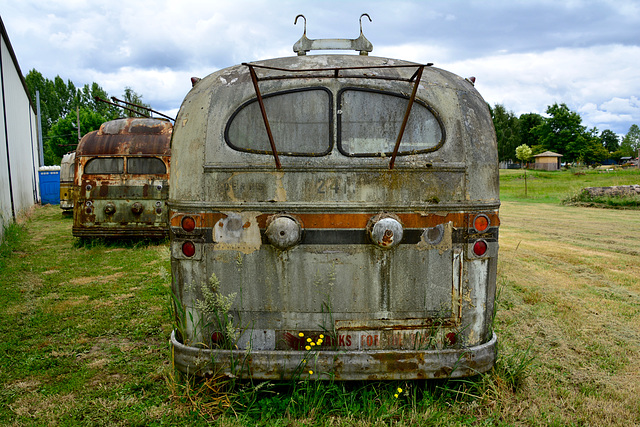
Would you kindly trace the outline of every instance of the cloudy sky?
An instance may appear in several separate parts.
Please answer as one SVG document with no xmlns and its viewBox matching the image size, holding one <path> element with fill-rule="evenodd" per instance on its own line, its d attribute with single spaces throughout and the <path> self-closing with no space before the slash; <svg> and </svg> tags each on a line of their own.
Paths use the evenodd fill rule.
<svg viewBox="0 0 640 427">
<path fill-rule="evenodd" d="M 640 124 L 640 0 L 503 0 L 365 0 L 177 0 L 0 0 L 0 13 L 24 75 L 34 68 L 51 80 L 57 75 L 79 86 L 95 81 L 112 96 L 121 96 L 127 86 L 143 96 L 143 100 L 154 108 L 174 116 L 190 86 L 190 76 L 203 77 L 221 68 L 254 60 L 293 55 L 292 45 L 302 34 L 302 23 L 293 24 L 296 14 L 305 14 L 308 38 L 356 38 L 359 32 L 358 17 L 366 11 L 373 21 L 363 20 L 364 35 L 375 45 L 372 55 L 427 62 L 465 77 L 476 76 L 476 87 L 491 105 L 499 103 L 517 114 L 533 112 L 543 114 L 552 103 L 564 103 L 582 116 L 584 125 L 625 135 L 632 124 Z"/>
</svg>

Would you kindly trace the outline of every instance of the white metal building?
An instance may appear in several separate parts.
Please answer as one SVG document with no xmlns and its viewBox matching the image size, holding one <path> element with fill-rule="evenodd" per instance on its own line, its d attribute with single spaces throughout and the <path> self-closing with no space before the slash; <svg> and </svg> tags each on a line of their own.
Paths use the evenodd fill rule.
<svg viewBox="0 0 640 427">
<path fill-rule="evenodd" d="M 25 80 L 19 67 L 17 59 L 12 47 L 4 24 L 0 17 L 0 37 L 1 41 L 0 58 L 0 242 L 4 236 L 4 229 L 9 222 L 15 220 L 28 209 L 40 200 L 38 170 L 40 165 L 38 149 L 37 127 L 36 114 L 28 92 Z"/>
</svg>

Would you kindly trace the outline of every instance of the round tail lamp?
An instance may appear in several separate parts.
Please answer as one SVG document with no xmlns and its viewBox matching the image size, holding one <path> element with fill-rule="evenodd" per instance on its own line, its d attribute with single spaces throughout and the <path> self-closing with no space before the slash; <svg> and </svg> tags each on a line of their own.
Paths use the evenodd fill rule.
<svg viewBox="0 0 640 427">
<path fill-rule="evenodd" d="M 395 215 L 382 213 L 370 218 L 367 227 L 368 234 L 372 242 L 381 248 L 392 248 L 400 244 L 403 236 L 403 227 L 400 221 Z"/>
<path fill-rule="evenodd" d="M 473 222 L 473 226 L 477 233 L 478 232 L 482 232 L 486 231 L 489 227 L 490 223 L 490 221 L 487 215 L 481 214 L 475 217 Z"/>
<path fill-rule="evenodd" d="M 271 218 L 270 217 L 265 233 L 270 243 L 277 248 L 281 250 L 285 250 L 294 246 L 300 242 L 302 235 L 302 228 L 300 223 L 295 218 L 284 215 L 277 215 Z"/>
<path fill-rule="evenodd" d="M 141 202 L 136 202 L 131 206 L 131 210 L 134 215 L 138 215 L 141 214 L 144 209 L 144 207 Z"/>
<path fill-rule="evenodd" d="M 181 222 L 182 229 L 187 232 L 190 232 L 194 230 L 196 226 L 196 223 L 193 217 L 187 216 L 183 217 L 183 218 Z"/>
<path fill-rule="evenodd" d="M 482 256 L 486 253 L 488 246 L 485 240 L 479 240 L 474 243 L 473 247 L 473 251 L 476 256 Z"/>
<path fill-rule="evenodd" d="M 196 249 L 194 243 L 190 241 L 185 241 L 182 246 L 182 250 L 183 254 L 187 257 L 193 257 L 195 254 Z"/>
<path fill-rule="evenodd" d="M 104 211 L 106 215 L 111 215 L 115 213 L 116 209 L 116 207 L 114 203 L 110 202 L 106 204 L 104 208 Z"/>
</svg>

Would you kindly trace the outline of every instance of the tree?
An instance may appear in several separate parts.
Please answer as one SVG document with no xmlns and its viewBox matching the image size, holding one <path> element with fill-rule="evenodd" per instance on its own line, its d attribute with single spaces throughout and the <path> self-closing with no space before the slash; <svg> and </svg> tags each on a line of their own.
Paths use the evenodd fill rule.
<svg viewBox="0 0 640 427">
<path fill-rule="evenodd" d="M 142 95 L 139 95 L 129 87 L 126 87 L 123 97 L 123 100 L 130 104 L 134 104 L 149 108 L 151 106 L 142 102 Z M 125 110 L 125 115 L 128 117 L 148 116 L 148 111 L 142 108 L 137 108 L 128 104 L 127 108 L 135 111 Z"/>
<path fill-rule="evenodd" d="M 518 146 L 515 151 L 516 157 L 522 162 L 528 162 L 532 160 L 532 150 L 528 145 L 524 144 Z"/>
<path fill-rule="evenodd" d="M 618 135 L 608 129 L 606 129 L 601 132 L 600 137 L 602 143 L 606 150 L 612 153 L 619 149 L 620 143 Z"/>
<path fill-rule="evenodd" d="M 580 149 L 579 159 L 586 164 L 602 164 L 609 156 L 609 152 L 603 145 L 602 140 L 598 133 L 597 129 L 594 128 L 585 133 L 585 143 Z"/>
<path fill-rule="evenodd" d="M 541 115 L 534 113 L 521 114 L 518 120 L 519 124 L 520 138 L 520 143 L 525 144 L 532 148 L 540 144 L 538 136 L 532 131 L 535 127 L 540 125 L 544 122 L 544 118 Z M 536 154 L 534 149 L 534 154 Z"/>
<path fill-rule="evenodd" d="M 498 153 L 499 161 L 506 161 L 513 160 L 514 152 L 515 148 L 520 144 L 520 136 L 518 119 L 512 111 L 507 111 L 504 106 L 500 104 L 496 104 L 492 110 L 491 108 L 491 113 L 496 133 Z"/>
<path fill-rule="evenodd" d="M 77 88 L 69 79 L 66 83 L 60 76 L 56 76 L 53 80 L 49 80 L 36 70 L 32 69 L 25 78 L 32 99 L 36 101 L 36 92 L 40 91 L 40 102 L 42 121 L 42 131 L 44 143 L 44 158 L 47 165 L 58 164 L 63 154 L 74 149 L 77 144 L 77 108 L 80 113 L 80 130 L 82 135 L 98 128 L 104 122 L 127 116 L 147 115 L 146 110 L 140 109 L 141 115 L 129 112 L 110 104 L 96 101 L 96 97 L 109 101 L 109 95 L 96 83 L 86 84 L 81 88 Z M 125 87 L 124 101 L 149 107 L 142 103 L 142 96 L 133 91 L 130 87 Z"/>
<path fill-rule="evenodd" d="M 559 105 L 557 103 L 548 107 L 546 112 L 550 117 L 544 119 L 543 123 L 533 128 L 533 131 L 539 139 L 540 144 L 549 150 L 562 154 L 567 161 L 574 161 L 580 159 L 580 151 L 586 144 L 587 140 L 586 129 L 581 123 L 581 118 L 578 113 L 571 111 L 564 103 Z"/>
<path fill-rule="evenodd" d="M 515 153 L 516 151 L 516 156 L 522 163 L 531 161 L 533 155 L 530 147 L 525 144 L 522 144 L 516 148 Z M 525 197 L 527 197 L 527 184 L 526 169 L 524 169 L 525 192 Z"/>
<path fill-rule="evenodd" d="M 640 148 L 640 127 L 634 123 L 629 129 L 628 133 L 624 137 L 621 144 L 621 149 L 624 153 L 625 156 L 638 157 L 638 151 Z"/>
<path fill-rule="evenodd" d="M 46 164 L 60 164 L 61 159 L 64 154 L 75 149 L 79 141 L 78 136 L 77 119 L 78 111 L 68 112 L 66 116 L 56 121 L 50 129 L 44 142 L 44 155 Z M 97 112 L 87 108 L 83 108 L 79 110 L 80 122 L 80 130 L 81 136 L 92 131 L 99 129 L 100 125 L 109 119 Z"/>
</svg>

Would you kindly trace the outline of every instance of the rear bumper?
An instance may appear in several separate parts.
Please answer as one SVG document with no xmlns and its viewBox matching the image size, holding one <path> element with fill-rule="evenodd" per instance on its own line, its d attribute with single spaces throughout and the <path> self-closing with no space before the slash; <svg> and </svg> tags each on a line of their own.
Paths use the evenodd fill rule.
<svg viewBox="0 0 640 427">
<path fill-rule="evenodd" d="M 321 351 L 309 353 L 301 351 L 259 350 L 252 351 L 236 350 L 201 349 L 184 345 L 177 340 L 174 330 L 171 335 L 172 355 L 175 368 L 182 373 L 189 375 L 203 376 L 216 373 L 243 378 L 261 380 L 272 380 L 289 379 L 299 374 L 301 378 L 309 377 L 308 371 L 314 371 L 310 377 L 314 379 L 355 380 L 407 380 L 467 377 L 485 372 L 491 369 L 495 362 L 497 337 L 494 333 L 489 341 L 477 346 L 461 349 L 426 350 Z"/>
<path fill-rule="evenodd" d="M 168 227 L 147 227 L 149 228 L 141 227 L 136 228 L 122 227 L 74 227 L 72 229 L 72 236 L 77 237 L 104 238 L 163 238 L 168 237 L 169 233 Z"/>
</svg>

